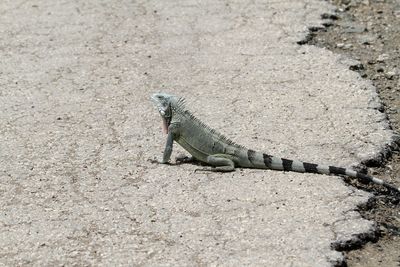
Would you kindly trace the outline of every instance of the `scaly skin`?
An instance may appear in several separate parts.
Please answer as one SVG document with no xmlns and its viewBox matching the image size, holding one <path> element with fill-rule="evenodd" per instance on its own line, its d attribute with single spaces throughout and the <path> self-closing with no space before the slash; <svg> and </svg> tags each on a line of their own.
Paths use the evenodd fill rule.
<svg viewBox="0 0 400 267">
<path fill-rule="evenodd" d="M 163 120 L 164 130 L 168 135 L 166 145 L 161 163 L 168 163 L 173 149 L 173 142 L 175 141 L 191 154 L 195 159 L 211 165 L 211 171 L 218 171 L 225 172 L 234 171 L 236 167 L 264 169 L 324 174 L 331 175 L 344 175 L 355 178 L 363 182 L 370 182 L 384 186 L 392 192 L 400 194 L 400 189 L 389 184 L 380 179 L 366 175 L 356 171 L 346 168 L 316 164 L 281 158 L 254 151 L 237 144 L 203 123 L 184 107 L 184 99 L 164 93 L 155 93 L 151 98 L 157 107 Z"/>
</svg>

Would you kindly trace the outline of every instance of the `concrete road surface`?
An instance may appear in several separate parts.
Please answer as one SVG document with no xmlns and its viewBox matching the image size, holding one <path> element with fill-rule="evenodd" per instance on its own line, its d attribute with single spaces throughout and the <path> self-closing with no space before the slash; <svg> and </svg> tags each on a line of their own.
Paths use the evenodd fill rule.
<svg viewBox="0 0 400 267">
<path fill-rule="evenodd" d="M 153 165 L 150 160 L 161 157 L 166 137 L 161 131 L 161 120 L 148 98 L 151 93 L 162 91 L 186 97 L 190 108 L 204 121 L 240 144 L 275 155 L 321 163 L 351 166 L 377 155 L 392 138 L 384 115 L 377 110 L 380 104 L 373 86 L 348 69 L 353 62 L 323 49 L 296 44 L 307 36 L 308 27 L 321 27 L 321 14 L 334 12 L 325 1 L 313 0 L 280 1 L 190 0 L 184 1 L 2 0 L 0 7 L 0 265 L 11 266 L 318 266 L 328 266 L 343 261 L 343 255 L 331 247 L 357 240 L 358 235 L 373 232 L 373 223 L 361 218 L 355 207 L 368 199 L 369 194 L 347 186 L 340 177 L 245 169 L 230 173 L 194 173 L 195 165 Z M 174 155 L 183 152 L 177 145 Z"/>
</svg>

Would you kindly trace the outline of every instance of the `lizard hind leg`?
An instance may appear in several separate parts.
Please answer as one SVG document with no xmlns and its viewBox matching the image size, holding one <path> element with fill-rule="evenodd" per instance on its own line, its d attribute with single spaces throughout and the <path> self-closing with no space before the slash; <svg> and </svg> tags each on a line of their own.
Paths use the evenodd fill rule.
<svg viewBox="0 0 400 267">
<path fill-rule="evenodd" d="M 234 161 L 230 158 L 231 156 L 223 154 L 216 154 L 214 155 L 209 155 L 206 160 L 208 164 L 213 166 L 211 169 L 211 171 L 222 172 L 230 172 L 235 170 L 235 166 Z"/>
</svg>

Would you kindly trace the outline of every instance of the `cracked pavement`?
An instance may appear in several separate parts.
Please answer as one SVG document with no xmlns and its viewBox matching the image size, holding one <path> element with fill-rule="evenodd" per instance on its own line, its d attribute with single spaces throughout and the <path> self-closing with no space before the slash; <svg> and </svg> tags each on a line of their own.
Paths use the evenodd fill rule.
<svg viewBox="0 0 400 267">
<path fill-rule="evenodd" d="M 342 166 L 357 166 L 364 160 L 376 157 L 393 138 L 384 114 L 379 112 L 380 102 L 371 84 L 349 69 L 355 62 L 317 47 L 297 45 L 307 36 L 307 27 L 322 27 L 321 14 L 334 12 L 325 1 L 186 1 L 181 3 L 174 1 L 35 1 L 8 0 L 0 2 L 0 200 L 1 208 L 0 265 L 72 265 L 139 265 L 152 266 L 225 265 L 330 266 L 344 261 L 343 254 L 331 248 L 357 241 L 359 235 L 373 234 L 374 224 L 360 217 L 356 207 L 367 201 L 370 194 L 345 185 L 340 177 L 261 170 L 240 169 L 233 173 L 194 173 L 195 165 L 159 165 L 150 163 L 150 159 L 161 156 L 165 140 L 161 132 L 158 115 L 149 100 L 150 93 L 164 91 L 187 97 L 190 108 L 205 122 L 243 145 L 279 156 Z M 174 154 L 184 152 L 176 145 Z"/>
</svg>

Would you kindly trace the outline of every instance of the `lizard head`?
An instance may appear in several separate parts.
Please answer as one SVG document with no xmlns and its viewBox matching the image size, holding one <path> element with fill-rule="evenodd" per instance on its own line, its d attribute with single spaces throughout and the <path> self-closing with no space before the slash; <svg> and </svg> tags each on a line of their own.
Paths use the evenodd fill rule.
<svg viewBox="0 0 400 267">
<path fill-rule="evenodd" d="M 163 122 L 163 131 L 164 133 L 168 133 L 168 128 L 171 122 L 173 114 L 173 106 L 177 103 L 178 99 L 176 96 L 167 94 L 165 93 L 156 93 L 151 96 L 151 99 L 158 110 L 162 118 Z"/>
</svg>

